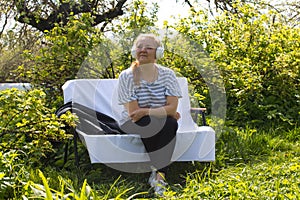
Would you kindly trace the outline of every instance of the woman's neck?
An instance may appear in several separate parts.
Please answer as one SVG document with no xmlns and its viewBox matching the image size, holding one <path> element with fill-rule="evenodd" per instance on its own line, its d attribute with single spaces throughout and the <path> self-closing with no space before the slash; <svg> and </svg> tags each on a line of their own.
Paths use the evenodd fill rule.
<svg viewBox="0 0 300 200">
<path fill-rule="evenodd" d="M 154 82 L 157 78 L 157 72 L 156 65 L 153 63 L 149 64 L 145 64 L 138 66 L 140 67 L 141 77 L 145 80 L 149 82 Z"/>
<path fill-rule="evenodd" d="M 149 63 L 145 64 L 141 64 L 139 65 L 140 69 L 141 72 L 144 73 L 151 73 L 155 71 L 155 64 L 153 63 Z"/>
</svg>

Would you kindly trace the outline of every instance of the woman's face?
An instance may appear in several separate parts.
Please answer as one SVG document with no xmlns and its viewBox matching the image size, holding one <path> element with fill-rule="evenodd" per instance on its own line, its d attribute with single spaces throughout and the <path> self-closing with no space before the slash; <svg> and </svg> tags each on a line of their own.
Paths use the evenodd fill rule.
<svg viewBox="0 0 300 200">
<path fill-rule="evenodd" d="M 140 64 L 154 63 L 156 58 L 156 52 L 157 44 L 155 40 L 151 38 L 145 37 L 140 39 L 139 39 L 136 44 L 136 57 Z"/>
</svg>

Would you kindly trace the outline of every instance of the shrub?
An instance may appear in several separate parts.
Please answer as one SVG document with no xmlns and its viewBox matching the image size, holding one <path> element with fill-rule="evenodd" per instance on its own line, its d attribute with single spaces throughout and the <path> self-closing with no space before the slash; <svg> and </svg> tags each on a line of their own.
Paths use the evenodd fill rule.
<svg viewBox="0 0 300 200">
<path fill-rule="evenodd" d="M 290 128 L 299 122 L 299 104 L 300 100 L 299 91 L 299 59 L 300 36 L 299 27 L 291 27 L 285 24 L 281 16 L 273 11 L 266 13 L 259 13 L 262 8 L 258 9 L 250 4 L 240 5 L 236 4 L 237 13 L 225 12 L 214 19 L 210 19 L 207 14 L 202 11 L 195 13 L 187 19 L 183 19 L 180 24 L 176 27 L 180 32 L 190 36 L 194 40 L 205 47 L 210 56 L 220 69 L 226 90 L 227 102 L 227 120 L 232 122 L 237 125 L 244 127 L 248 125 L 257 127 L 279 125 Z M 202 93 L 208 97 L 208 94 Z"/>
<path fill-rule="evenodd" d="M 1 144 L 0 148 L 2 152 L 6 152 L 9 150 L 21 150 L 31 157 L 30 162 L 36 161 L 45 156 L 46 151 L 47 152 L 53 151 L 51 141 L 61 141 L 69 137 L 63 128 L 65 127 L 65 121 L 72 125 L 73 115 L 65 116 L 61 119 L 58 119 L 55 114 L 55 108 L 50 108 L 46 107 L 46 94 L 41 90 L 35 89 L 27 91 L 22 91 L 15 89 L 5 90 L 0 92 L 0 125 L 1 129 L 0 136 L 1 134 L 0 140 Z"/>
<path fill-rule="evenodd" d="M 70 137 L 64 129 L 67 126 L 73 126 L 74 122 L 74 116 L 70 114 L 67 114 L 58 119 L 55 114 L 55 108 L 50 108 L 46 107 L 46 95 L 42 90 L 34 89 L 27 91 L 23 91 L 15 89 L 8 89 L 0 92 L 0 155 L 1 159 L 0 168 L 0 193 L 3 194 L 13 195 L 14 193 L 10 192 L 13 188 L 16 189 L 21 181 L 17 178 L 21 175 L 24 182 L 24 173 L 21 172 L 24 167 L 28 167 L 41 166 L 43 162 L 42 158 L 46 158 L 48 153 L 53 153 L 54 151 L 52 144 L 53 141 L 62 141 Z"/>
</svg>

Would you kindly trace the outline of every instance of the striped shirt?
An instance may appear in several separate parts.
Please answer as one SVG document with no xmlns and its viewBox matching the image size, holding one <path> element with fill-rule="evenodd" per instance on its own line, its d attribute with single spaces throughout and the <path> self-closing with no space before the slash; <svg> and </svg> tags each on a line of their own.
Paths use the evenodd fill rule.
<svg viewBox="0 0 300 200">
<path fill-rule="evenodd" d="M 119 77 L 118 90 L 118 100 L 119 104 L 124 104 L 132 101 L 137 100 L 139 107 L 144 108 L 154 108 L 161 107 L 166 105 L 166 96 L 176 96 L 180 98 L 182 95 L 178 81 L 177 81 L 175 73 L 170 69 L 156 64 L 158 71 L 158 78 L 154 82 L 150 83 L 142 79 L 140 81 L 140 85 L 135 85 L 133 78 L 133 73 L 131 68 L 125 69 L 127 70 L 122 71 Z M 119 124 L 125 123 L 129 119 L 127 111 L 124 106 L 124 110 L 122 112 L 122 119 Z"/>
</svg>

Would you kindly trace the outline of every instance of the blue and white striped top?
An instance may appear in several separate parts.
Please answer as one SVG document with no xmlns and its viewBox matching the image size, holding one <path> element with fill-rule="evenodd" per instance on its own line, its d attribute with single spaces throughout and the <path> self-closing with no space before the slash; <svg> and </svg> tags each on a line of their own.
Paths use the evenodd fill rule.
<svg viewBox="0 0 300 200">
<path fill-rule="evenodd" d="M 124 104 L 132 101 L 137 100 L 139 107 L 144 108 L 154 108 L 161 107 L 166 105 L 166 96 L 173 96 L 182 97 L 182 95 L 179 84 L 176 78 L 174 71 L 166 67 L 161 66 L 156 64 L 158 71 L 158 77 L 154 82 L 150 83 L 142 79 L 140 81 L 140 85 L 135 85 L 133 78 L 133 73 L 131 68 L 125 69 L 127 70 L 122 71 L 119 77 L 118 88 L 118 100 L 119 104 L 123 105 Z M 122 119 L 119 124 L 121 124 L 129 120 L 128 114 L 125 108 L 122 112 Z"/>
</svg>

